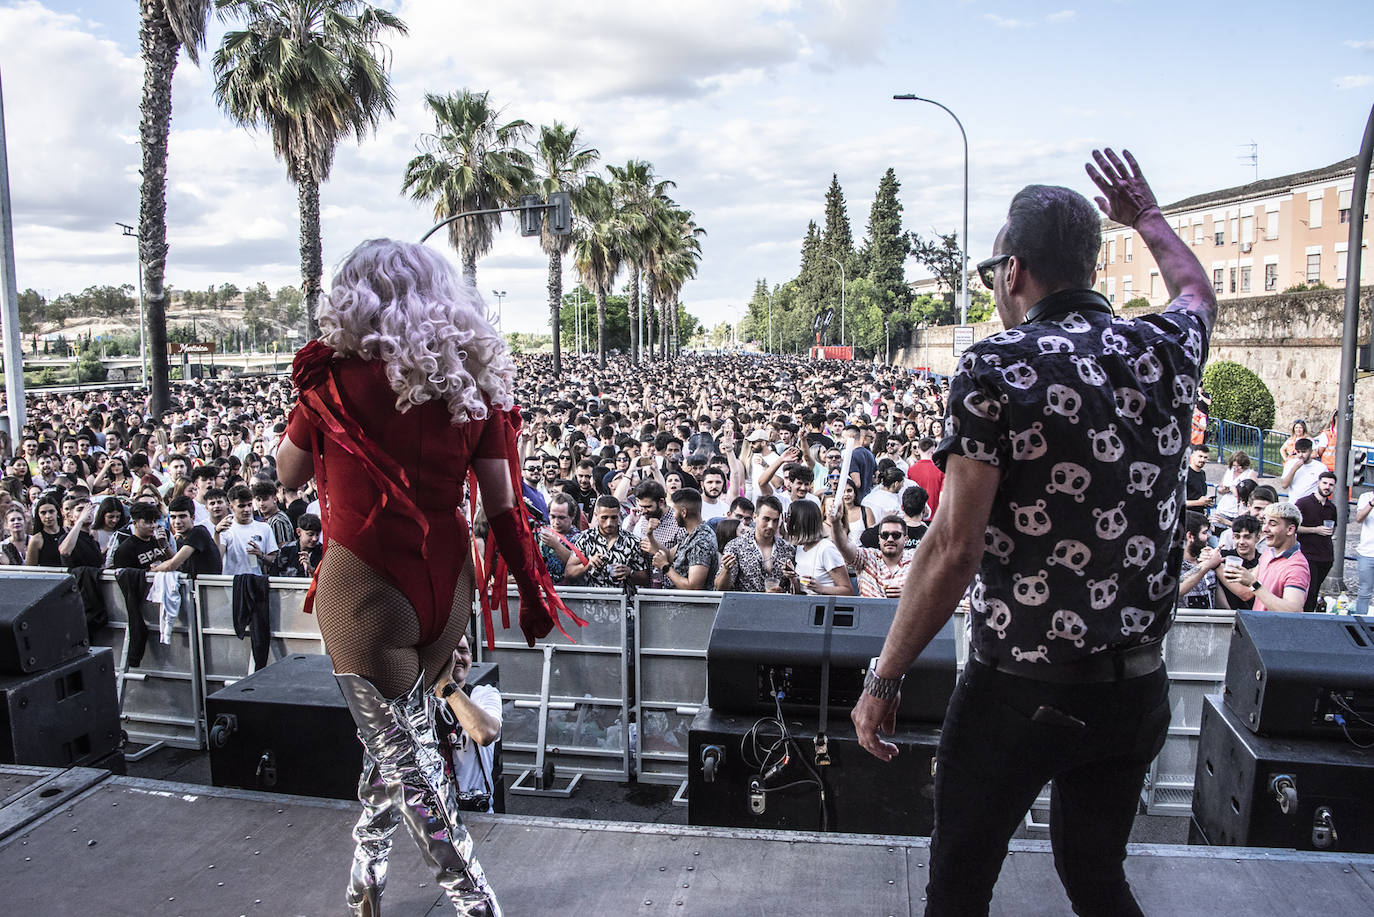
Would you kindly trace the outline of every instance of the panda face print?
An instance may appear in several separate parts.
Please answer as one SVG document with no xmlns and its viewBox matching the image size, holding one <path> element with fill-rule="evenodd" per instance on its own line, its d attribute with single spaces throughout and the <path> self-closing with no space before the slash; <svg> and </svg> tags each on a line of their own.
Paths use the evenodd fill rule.
<svg viewBox="0 0 1374 917">
<path fill-rule="evenodd" d="M 1146 385 L 1152 385 L 1160 380 L 1163 374 L 1163 367 L 1152 346 L 1147 348 L 1132 364 L 1133 371 L 1140 382 Z"/>
<path fill-rule="evenodd" d="M 1029 389 L 1036 383 L 1038 376 L 1035 370 L 1025 361 L 1017 361 L 1001 369 L 1001 375 L 1006 384 L 1016 389 L 1023 390 Z"/>
<path fill-rule="evenodd" d="M 1002 345 L 1018 343 L 1025 338 L 1025 333 L 1018 328 L 1012 328 L 1004 331 L 992 336 L 991 341 L 996 344 Z"/>
<path fill-rule="evenodd" d="M 1013 595 L 1017 602 L 1026 606 L 1039 606 L 1045 604 L 1049 598 L 1048 571 L 1042 570 L 1028 577 L 1013 573 Z"/>
<path fill-rule="evenodd" d="M 973 351 L 965 351 L 961 356 L 956 366 L 955 375 L 966 375 L 972 372 L 978 361 L 978 357 Z"/>
<path fill-rule="evenodd" d="M 1127 635 L 1141 633 L 1148 629 L 1154 619 L 1154 613 L 1140 608 L 1128 606 L 1121 611 L 1122 624 L 1121 633 Z"/>
<path fill-rule="evenodd" d="M 1189 328 L 1185 336 L 1183 348 L 1185 354 L 1191 362 L 1196 363 L 1200 361 L 1202 353 L 1202 334 L 1195 328 Z"/>
<path fill-rule="evenodd" d="M 1081 542 L 1073 539 L 1061 539 L 1055 546 L 1051 554 L 1046 560 L 1046 564 L 1064 566 L 1076 574 L 1082 576 L 1085 566 L 1091 561 L 1092 553 L 1088 546 Z"/>
<path fill-rule="evenodd" d="M 1057 353 L 1072 353 L 1076 350 L 1073 342 L 1068 338 L 1056 335 L 1046 335 L 1038 339 L 1037 346 L 1042 355 Z"/>
<path fill-rule="evenodd" d="M 1049 661 L 1048 656 L 1048 649 L 1044 644 L 1040 644 L 1034 650 L 1023 650 L 1019 647 L 1012 647 L 1011 654 L 1014 660 L 1018 662 L 1037 663 Z"/>
<path fill-rule="evenodd" d="M 1175 577 L 1170 576 L 1167 570 L 1160 570 L 1147 577 L 1147 590 L 1152 601 L 1157 601 L 1165 597 L 1176 585 Z"/>
<path fill-rule="evenodd" d="M 1101 580 L 1087 580 L 1091 607 L 1095 610 L 1103 610 L 1109 607 L 1115 602 L 1118 592 L 1118 582 L 1119 574 L 1115 573 L 1106 578 Z"/>
<path fill-rule="evenodd" d="M 1082 617 L 1073 611 L 1061 609 L 1056 611 L 1051 620 L 1051 628 L 1046 635 L 1048 640 L 1063 639 L 1080 648 L 1085 644 L 1084 636 L 1088 630 Z"/>
<path fill-rule="evenodd" d="M 1157 504 L 1159 527 L 1161 531 L 1171 531 L 1177 518 L 1177 503 L 1175 495 L 1170 494 Z"/>
<path fill-rule="evenodd" d="M 1026 429 L 1014 435 L 1012 439 L 1013 456 L 1018 461 L 1032 461 L 1045 455 L 1048 450 L 1048 444 L 1041 432 L 1043 425 L 1039 422 L 1034 422 Z"/>
<path fill-rule="evenodd" d="M 1091 325 L 1084 319 L 1082 315 L 1076 312 L 1072 312 L 1064 316 L 1057 324 L 1061 330 L 1071 334 L 1081 334 L 1091 330 Z"/>
<path fill-rule="evenodd" d="M 1125 561 L 1125 566 L 1133 566 L 1144 568 L 1149 565 L 1155 554 L 1156 549 L 1152 540 L 1145 536 L 1137 535 L 1128 539 L 1124 547 Z"/>
<path fill-rule="evenodd" d="M 1127 487 L 1127 492 L 1132 494 L 1141 493 L 1148 496 L 1152 495 L 1154 484 L 1160 472 L 1160 467 L 1151 463 L 1138 461 L 1130 463 L 1129 470 L 1129 481 Z"/>
<path fill-rule="evenodd" d="M 999 559 L 1004 564 L 1008 563 L 1015 546 L 1014 541 L 998 527 L 989 524 L 985 531 L 985 552 L 991 554 Z"/>
<path fill-rule="evenodd" d="M 1117 432 L 1117 424 L 1108 424 L 1105 430 L 1099 431 L 1091 429 L 1087 431 L 1091 441 L 1094 458 L 1105 463 L 1113 463 L 1119 460 L 1125 453 L 1125 447 Z"/>
<path fill-rule="evenodd" d="M 1010 507 L 1014 515 L 1014 524 L 1019 532 L 1036 537 L 1041 536 L 1049 532 L 1052 526 L 1050 518 L 1046 510 L 1046 501 L 1040 499 L 1031 504 L 1022 506 L 1012 502 Z"/>
<path fill-rule="evenodd" d="M 1178 454 L 1182 447 L 1182 433 L 1178 424 L 1177 418 L 1171 418 L 1168 424 L 1163 427 L 1151 427 L 1151 431 L 1157 438 L 1157 446 L 1160 453 L 1165 456 Z"/>
<path fill-rule="evenodd" d="M 1071 495 L 1076 502 L 1082 503 L 1084 499 L 1084 493 L 1090 484 L 1092 479 L 1088 470 L 1080 465 L 1070 462 L 1058 462 L 1051 468 L 1051 480 L 1046 487 L 1046 491 L 1051 494 L 1060 493 Z"/>
<path fill-rule="evenodd" d="M 961 437 L 961 446 L 964 456 L 970 459 L 995 465 L 998 464 L 997 454 L 993 449 L 976 440 L 966 437 Z"/>
<path fill-rule="evenodd" d="M 1114 508 L 1104 509 L 1094 507 L 1091 511 L 1096 521 L 1095 528 L 1098 537 L 1107 541 L 1114 540 L 1124 534 L 1128 527 L 1128 522 L 1124 511 L 1125 501 L 1120 501 Z"/>
<path fill-rule="evenodd" d="M 987 626 L 998 634 L 999 639 L 1005 639 L 1006 630 L 1010 625 L 1012 618 L 1011 608 L 1004 602 L 996 598 L 987 600 Z"/>
<path fill-rule="evenodd" d="M 1103 330 L 1101 337 L 1102 345 L 1104 354 L 1127 355 L 1129 351 L 1129 343 L 1125 337 L 1109 327 Z"/>
<path fill-rule="evenodd" d="M 1128 387 L 1121 387 L 1114 390 L 1114 398 L 1118 415 L 1139 424 L 1143 421 L 1143 414 L 1146 404 L 1145 395 L 1136 389 Z"/>
<path fill-rule="evenodd" d="M 1186 405 L 1192 406 L 1196 400 L 1196 382 L 1191 376 L 1183 375 L 1178 375 L 1173 378 L 1172 387 L 1173 396 L 1172 407 L 1177 408 Z"/>
<path fill-rule="evenodd" d="M 1072 423 L 1078 423 L 1078 413 L 1082 406 L 1082 399 L 1078 392 L 1070 387 L 1055 383 L 1048 386 L 1046 392 L 1046 404 L 1043 410 L 1046 415 L 1057 414 L 1066 418 Z"/>
<path fill-rule="evenodd" d="M 971 413 L 986 420 L 997 421 L 1001 414 L 1001 406 L 998 401 L 988 398 L 986 394 L 976 388 L 964 397 L 964 407 Z"/>
<path fill-rule="evenodd" d="M 1075 365 L 1080 379 L 1088 385 L 1096 387 L 1104 385 L 1108 382 L 1108 377 L 1094 356 L 1089 354 L 1082 357 L 1075 356 L 1070 358 Z"/>
<path fill-rule="evenodd" d="M 971 608 L 976 612 L 981 613 L 985 610 L 986 587 L 980 575 L 977 575 L 969 591 L 970 603 Z"/>
</svg>

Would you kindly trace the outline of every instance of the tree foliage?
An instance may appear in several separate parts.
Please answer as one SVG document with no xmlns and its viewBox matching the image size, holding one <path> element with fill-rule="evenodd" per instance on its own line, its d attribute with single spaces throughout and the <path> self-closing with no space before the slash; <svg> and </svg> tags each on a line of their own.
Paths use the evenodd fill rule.
<svg viewBox="0 0 1374 917">
<path fill-rule="evenodd" d="M 1217 418 L 1258 427 L 1264 431 L 1273 427 L 1276 408 L 1272 393 L 1260 377 L 1247 367 L 1231 361 L 1221 361 L 1209 364 L 1202 374 L 1201 386 L 1212 398 L 1210 416 Z"/>
</svg>

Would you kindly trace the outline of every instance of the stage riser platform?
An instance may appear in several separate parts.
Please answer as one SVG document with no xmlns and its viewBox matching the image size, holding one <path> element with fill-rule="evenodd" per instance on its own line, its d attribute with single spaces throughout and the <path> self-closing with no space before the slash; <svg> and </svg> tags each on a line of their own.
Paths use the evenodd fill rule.
<svg viewBox="0 0 1374 917">
<path fill-rule="evenodd" d="M 0 839 L 0 875 L 6 876 L 4 913 L 41 917 L 89 913 L 108 915 L 315 915 L 340 914 L 356 809 L 343 802 L 159 782 L 76 768 L 65 771 L 0 767 L 0 826 L 8 819 L 11 832 Z M 479 855 L 509 914 L 665 914 L 711 917 L 726 913 L 814 915 L 842 913 L 909 915 L 922 913 L 928 848 L 926 839 L 768 832 L 508 816 L 472 817 L 471 824 Z M 1147 914 L 1286 917 L 1296 914 L 1374 914 L 1374 856 L 1351 856 L 1230 848 L 1134 847 L 1126 869 Z M 997 889 L 992 913 L 1025 917 L 1070 913 L 1045 842 L 1015 841 Z M 388 917 L 451 914 L 408 837 L 398 836 L 384 908 Z"/>
</svg>

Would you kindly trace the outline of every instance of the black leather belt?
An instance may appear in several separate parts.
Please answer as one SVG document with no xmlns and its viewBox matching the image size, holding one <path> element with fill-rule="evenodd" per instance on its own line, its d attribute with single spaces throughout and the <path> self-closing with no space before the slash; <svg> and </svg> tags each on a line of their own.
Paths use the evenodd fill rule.
<svg viewBox="0 0 1374 917">
<path fill-rule="evenodd" d="M 973 652 L 973 660 L 997 671 L 1037 681 L 1057 683 L 1101 683 L 1140 677 L 1154 672 L 1162 666 L 1161 644 L 1148 644 L 1117 651 L 1107 651 L 1094 655 L 1062 663 L 1039 663 L 992 659 L 977 650 Z"/>
</svg>

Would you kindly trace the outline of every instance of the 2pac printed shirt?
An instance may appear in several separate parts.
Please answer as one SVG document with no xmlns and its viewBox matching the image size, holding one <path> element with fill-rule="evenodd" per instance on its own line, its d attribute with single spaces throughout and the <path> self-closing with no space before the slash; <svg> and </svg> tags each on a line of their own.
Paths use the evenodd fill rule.
<svg viewBox="0 0 1374 917">
<path fill-rule="evenodd" d="M 1174 305 L 1164 312 L 1131 319 L 1094 311 L 1073 311 L 1003 331 L 975 344 L 962 355 L 951 383 L 944 434 L 934 459 L 943 470 L 949 455 L 960 455 L 1001 468 L 1001 480 L 985 534 L 985 552 L 971 591 L 972 648 L 987 660 L 1056 663 L 1161 640 L 1172 622 L 1182 548 L 1178 522 L 1184 502 L 1184 466 L 1191 414 L 1207 349 L 1206 327 L 1196 315 Z"/>
</svg>

